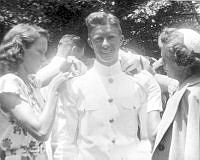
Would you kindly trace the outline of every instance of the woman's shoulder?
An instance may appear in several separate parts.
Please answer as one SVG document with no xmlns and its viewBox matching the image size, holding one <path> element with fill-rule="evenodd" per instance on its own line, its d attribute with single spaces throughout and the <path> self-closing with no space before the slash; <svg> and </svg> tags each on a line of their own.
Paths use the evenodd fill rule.
<svg viewBox="0 0 200 160">
<path fill-rule="evenodd" d="M 3 92 L 17 92 L 17 93 L 19 92 L 19 88 L 21 88 L 25 85 L 23 81 L 20 77 L 15 74 L 11 73 L 7 73 L 9 74 L 6 74 L 0 77 L 0 90 L 1 94 Z"/>
<path fill-rule="evenodd" d="M 6 74 L 1 76 L 0 79 L 0 83 L 1 81 L 12 82 L 23 82 L 23 81 L 20 77 L 13 73 L 8 73 Z"/>
<path fill-rule="evenodd" d="M 197 83 L 197 84 L 190 86 L 187 87 L 187 92 L 191 95 L 195 96 L 199 96 L 200 99 L 200 83 Z"/>
<path fill-rule="evenodd" d="M 200 101 L 200 83 L 198 83 L 191 85 L 187 86 L 186 90 L 184 94 L 183 98 L 190 102 L 191 101 L 197 100 Z"/>
</svg>

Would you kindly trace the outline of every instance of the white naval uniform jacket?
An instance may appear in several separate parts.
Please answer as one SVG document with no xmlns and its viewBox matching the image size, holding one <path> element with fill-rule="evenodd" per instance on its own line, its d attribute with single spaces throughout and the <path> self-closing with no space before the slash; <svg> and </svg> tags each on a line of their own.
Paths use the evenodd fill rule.
<svg viewBox="0 0 200 160">
<path fill-rule="evenodd" d="M 53 134 L 54 140 L 52 143 L 54 159 L 65 160 L 125 160 L 130 160 L 134 159 L 139 160 L 146 160 L 150 153 L 150 147 L 149 143 L 144 144 L 139 139 L 137 135 L 138 127 L 140 124 L 141 131 L 146 134 L 146 107 L 147 95 L 141 85 L 138 84 L 134 78 L 122 72 L 120 63 L 118 62 L 112 66 L 105 66 L 95 61 L 93 68 L 89 70 L 86 74 L 71 80 L 66 83 L 60 96 L 60 106 L 58 110 L 58 118 L 56 122 Z"/>
</svg>

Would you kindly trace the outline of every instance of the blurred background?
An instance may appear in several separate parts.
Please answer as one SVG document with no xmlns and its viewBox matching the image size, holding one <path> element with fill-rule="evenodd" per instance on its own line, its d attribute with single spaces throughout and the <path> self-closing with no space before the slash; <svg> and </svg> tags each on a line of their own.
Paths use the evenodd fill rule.
<svg viewBox="0 0 200 160">
<path fill-rule="evenodd" d="M 128 48 L 140 54 L 153 57 L 157 59 L 160 57 L 160 51 L 157 44 L 157 37 L 164 27 L 188 27 L 200 32 L 200 1 L 160 0 L 0 0 L 0 41 L 5 33 L 14 25 L 20 23 L 25 23 L 36 24 L 49 30 L 51 36 L 49 45 L 48 58 L 52 57 L 56 52 L 56 48 L 59 40 L 64 34 L 71 33 L 77 34 L 87 41 L 87 31 L 84 20 L 89 13 L 96 11 L 107 11 L 112 13 L 120 19 L 123 33 L 125 37 L 123 48 Z M 88 46 L 86 52 L 90 55 L 92 52 Z"/>
</svg>

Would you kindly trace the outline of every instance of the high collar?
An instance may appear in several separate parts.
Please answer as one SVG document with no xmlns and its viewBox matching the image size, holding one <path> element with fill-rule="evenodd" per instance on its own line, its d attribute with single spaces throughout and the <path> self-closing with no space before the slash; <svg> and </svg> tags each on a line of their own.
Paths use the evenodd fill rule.
<svg viewBox="0 0 200 160">
<path fill-rule="evenodd" d="M 119 61 L 118 61 L 114 64 L 110 66 L 107 66 L 100 63 L 96 60 L 94 62 L 94 69 L 97 70 L 98 73 L 104 76 L 113 76 L 118 74 L 122 72 L 121 66 Z"/>
</svg>

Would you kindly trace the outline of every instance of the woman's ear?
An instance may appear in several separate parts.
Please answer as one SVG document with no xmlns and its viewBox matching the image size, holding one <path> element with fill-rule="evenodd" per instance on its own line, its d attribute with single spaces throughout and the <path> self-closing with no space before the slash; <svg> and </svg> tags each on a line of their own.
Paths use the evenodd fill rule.
<svg viewBox="0 0 200 160">
<path fill-rule="evenodd" d="M 88 44 L 93 50 L 93 47 L 92 42 L 90 38 L 88 38 L 87 42 L 88 40 Z"/>
</svg>

